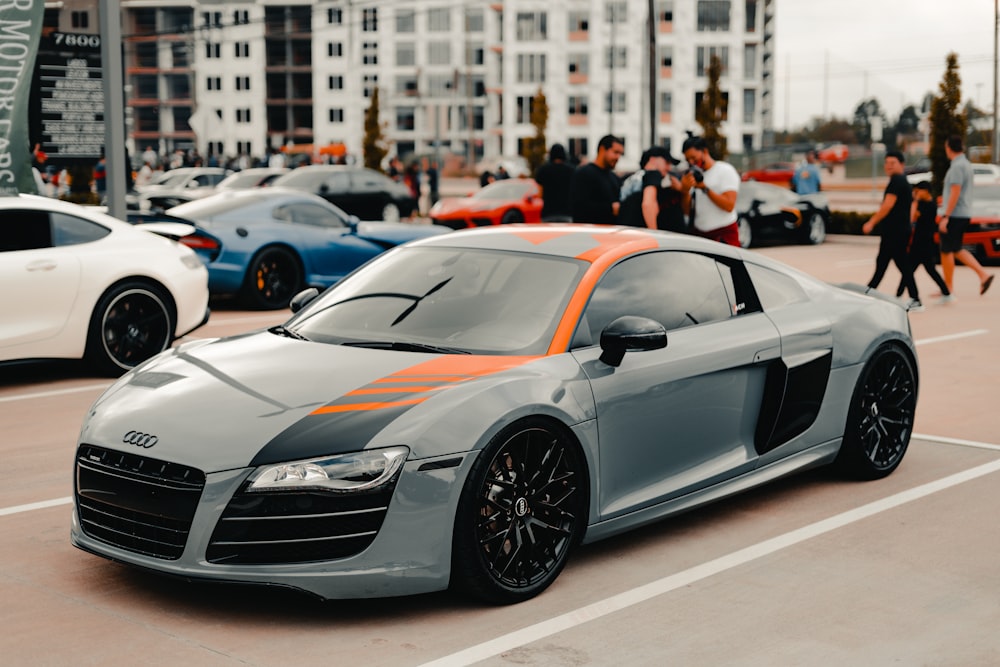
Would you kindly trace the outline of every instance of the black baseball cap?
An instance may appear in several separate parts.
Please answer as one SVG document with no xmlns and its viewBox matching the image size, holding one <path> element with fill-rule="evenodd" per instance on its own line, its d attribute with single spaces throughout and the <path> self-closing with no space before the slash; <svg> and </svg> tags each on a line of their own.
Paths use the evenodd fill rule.
<svg viewBox="0 0 1000 667">
<path fill-rule="evenodd" d="M 642 153 L 640 165 L 645 165 L 648 160 L 653 157 L 660 157 L 665 159 L 672 164 L 677 165 L 681 161 L 673 157 L 667 147 L 659 146 L 652 146 Z"/>
</svg>

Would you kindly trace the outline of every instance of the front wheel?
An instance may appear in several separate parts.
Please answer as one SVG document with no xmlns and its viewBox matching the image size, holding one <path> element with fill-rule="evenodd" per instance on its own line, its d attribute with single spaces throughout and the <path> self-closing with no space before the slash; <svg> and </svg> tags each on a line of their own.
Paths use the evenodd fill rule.
<svg viewBox="0 0 1000 667">
<path fill-rule="evenodd" d="M 173 317 L 168 298 L 160 288 L 138 282 L 127 282 L 116 286 L 101 298 L 91 316 L 85 358 L 100 372 L 114 376 L 120 375 L 169 347 L 173 339 Z"/>
<path fill-rule="evenodd" d="M 836 462 L 842 471 L 853 477 L 870 480 L 885 477 L 896 469 L 904 456 L 912 433 L 917 397 L 917 384 L 916 373 L 911 359 L 898 347 L 889 345 L 878 349 L 868 361 L 862 371 L 851 399 L 843 441 Z"/>
<path fill-rule="evenodd" d="M 522 212 L 516 209 L 511 209 L 503 213 L 501 220 L 501 224 L 512 224 L 523 223 L 525 218 Z"/>
<path fill-rule="evenodd" d="M 274 310 L 287 307 L 292 297 L 303 289 L 302 269 L 297 258 L 290 250 L 279 247 L 271 247 L 259 251 L 249 264 L 242 291 L 242 299 L 250 308 Z"/>
<path fill-rule="evenodd" d="M 462 492 L 455 524 L 453 551 L 453 587 L 486 601 L 504 604 L 520 602 L 538 595 L 552 583 L 564 567 L 571 549 L 580 539 L 586 524 L 589 484 L 585 463 L 577 445 L 542 419 L 528 419 L 510 426 L 495 437 L 479 455 L 472 467 Z"/>
<path fill-rule="evenodd" d="M 812 211 L 804 224 L 802 240 L 807 244 L 814 245 L 822 244 L 825 241 L 826 233 L 825 221 L 823 215 L 818 211 Z"/>
<path fill-rule="evenodd" d="M 392 222 L 399 222 L 401 219 L 401 214 L 397 205 L 392 202 L 387 202 L 383 208 L 381 217 L 383 221 Z"/>
</svg>

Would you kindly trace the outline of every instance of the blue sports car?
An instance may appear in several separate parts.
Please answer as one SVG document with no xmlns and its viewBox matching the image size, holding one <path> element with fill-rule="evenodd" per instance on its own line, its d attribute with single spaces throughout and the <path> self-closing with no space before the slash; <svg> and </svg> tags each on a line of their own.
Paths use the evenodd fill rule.
<svg viewBox="0 0 1000 667">
<path fill-rule="evenodd" d="M 386 250 L 411 240 L 448 232 L 447 227 L 410 223 L 362 222 L 320 197 L 299 191 L 280 188 L 227 191 L 169 209 L 170 216 L 195 224 L 194 232 L 179 238 L 181 243 L 193 248 L 206 264 L 209 272 L 209 290 L 214 295 L 236 295 L 249 307 L 260 309 L 286 308 L 292 296 L 307 286 L 328 287 L 362 264 Z"/>
<path fill-rule="evenodd" d="M 456 231 L 388 251 L 319 296 L 309 289 L 291 302 L 296 314 L 281 326 L 223 339 L 194 341 L 164 352 L 115 383 L 88 412 L 77 444 L 72 542 L 90 553 L 177 577 L 292 587 L 327 598 L 394 596 L 453 588 L 499 604 L 527 600 L 553 583 L 578 543 L 599 540 L 806 468 L 830 464 L 857 478 L 888 476 L 904 458 L 915 416 L 919 373 L 907 313 L 897 302 L 824 283 L 755 253 L 692 236 L 613 226 L 525 224 Z"/>
</svg>

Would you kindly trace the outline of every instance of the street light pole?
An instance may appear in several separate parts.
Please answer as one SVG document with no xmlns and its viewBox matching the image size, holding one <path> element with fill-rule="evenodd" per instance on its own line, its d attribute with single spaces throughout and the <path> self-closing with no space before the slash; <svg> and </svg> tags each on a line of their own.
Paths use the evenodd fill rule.
<svg viewBox="0 0 1000 667">
<path fill-rule="evenodd" d="M 118 0 L 99 0 L 99 28 L 101 39 L 101 57 L 103 69 L 104 121 L 108 213 L 123 220 L 126 214 L 125 198 L 127 181 L 125 169 L 132 169 L 126 158 L 123 111 L 124 105 L 122 64 L 122 38 L 120 4 Z"/>
<path fill-rule="evenodd" d="M 1000 28 L 1000 0 L 994 0 L 995 10 L 994 33 L 993 85 L 993 124 L 992 147 L 992 162 L 995 164 L 1000 162 L 1000 144 L 998 144 L 998 117 L 998 28 Z"/>
</svg>

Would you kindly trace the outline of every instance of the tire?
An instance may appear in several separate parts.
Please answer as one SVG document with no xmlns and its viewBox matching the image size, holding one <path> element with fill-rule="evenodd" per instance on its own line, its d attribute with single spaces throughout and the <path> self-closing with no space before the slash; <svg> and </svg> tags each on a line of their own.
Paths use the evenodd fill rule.
<svg viewBox="0 0 1000 667">
<path fill-rule="evenodd" d="M 86 361 L 102 374 L 118 376 L 168 348 L 173 340 L 175 317 L 170 299 L 162 289 L 142 282 L 130 281 L 115 286 L 102 296 L 92 314 L 88 334 L 85 356 Z"/>
<path fill-rule="evenodd" d="M 898 346 L 884 345 L 878 349 L 865 365 L 852 396 L 843 441 L 835 464 L 846 474 L 855 478 L 869 480 L 885 477 L 896 469 L 904 456 L 911 436 L 917 399 L 917 379 L 912 360 Z"/>
<path fill-rule="evenodd" d="M 401 215 L 400 210 L 396 204 L 392 202 L 387 202 L 382 209 L 381 220 L 389 222 L 399 222 L 401 219 Z"/>
<path fill-rule="evenodd" d="M 804 224 L 802 230 L 802 242 L 811 245 L 818 245 L 824 243 L 826 236 L 826 224 L 823 215 L 818 211 L 812 211 L 809 215 Z"/>
<path fill-rule="evenodd" d="M 554 581 L 565 565 L 571 550 L 580 540 L 587 522 L 589 479 L 583 456 L 576 444 L 545 420 L 532 418 L 511 425 L 492 439 L 473 464 L 463 489 L 456 517 L 453 548 L 452 585 L 455 589 L 491 603 L 508 604 L 527 600 L 541 593 Z"/>
<path fill-rule="evenodd" d="M 740 217 L 738 221 L 738 235 L 740 246 L 743 248 L 747 248 L 751 247 L 753 240 L 752 226 L 746 217 Z"/>
<path fill-rule="evenodd" d="M 511 209 L 503 213 L 501 220 L 501 224 L 515 224 L 524 222 L 524 214 L 519 210 L 515 209 Z"/>
<path fill-rule="evenodd" d="M 245 277 L 241 295 L 246 305 L 254 309 L 271 310 L 287 307 L 292 297 L 303 289 L 303 272 L 298 258 L 291 250 L 280 247 L 269 247 L 261 250 L 255 255 L 250 263 Z"/>
</svg>

